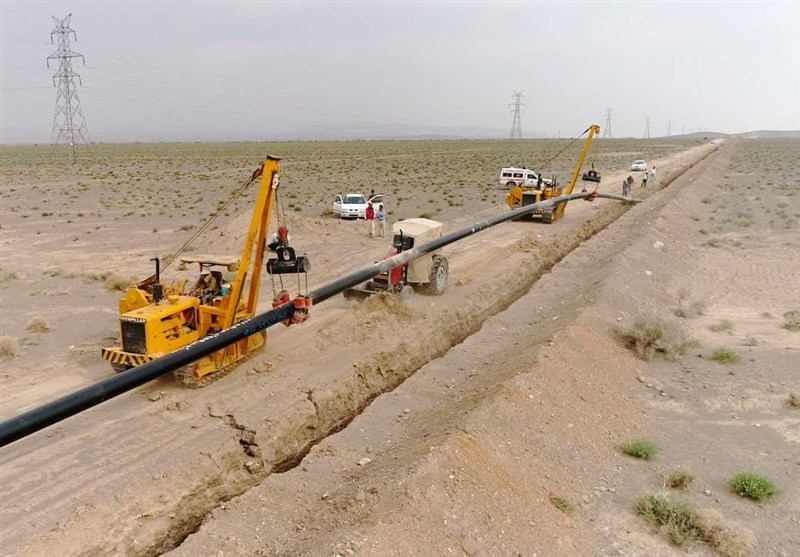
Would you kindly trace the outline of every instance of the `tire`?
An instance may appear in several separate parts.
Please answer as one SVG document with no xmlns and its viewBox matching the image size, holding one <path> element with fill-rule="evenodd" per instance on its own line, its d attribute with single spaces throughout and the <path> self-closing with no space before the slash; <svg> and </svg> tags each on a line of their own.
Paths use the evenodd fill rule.
<svg viewBox="0 0 800 557">
<path fill-rule="evenodd" d="M 511 189 L 515 186 L 518 185 L 514 182 L 507 182 L 506 185 L 507 189 Z"/>
<path fill-rule="evenodd" d="M 437 254 L 432 256 L 432 263 L 429 275 L 429 282 L 423 287 L 422 291 L 429 295 L 441 295 L 445 292 L 447 285 L 449 273 L 449 264 L 447 259 L 441 255 Z"/>
</svg>

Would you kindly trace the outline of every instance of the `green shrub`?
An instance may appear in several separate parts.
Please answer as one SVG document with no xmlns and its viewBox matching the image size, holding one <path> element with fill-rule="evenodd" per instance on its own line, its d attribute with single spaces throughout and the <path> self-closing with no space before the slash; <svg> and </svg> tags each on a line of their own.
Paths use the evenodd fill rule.
<svg viewBox="0 0 800 557">
<path fill-rule="evenodd" d="M 575 512 L 575 508 L 569 500 L 563 497 L 553 495 L 549 495 L 549 500 L 553 505 L 565 514 L 570 515 Z"/>
<path fill-rule="evenodd" d="M 657 450 L 654 444 L 648 440 L 644 439 L 633 439 L 622 443 L 618 447 L 619 451 L 627 455 L 646 460 L 651 460 L 656 454 Z"/>
<path fill-rule="evenodd" d="M 739 361 L 740 357 L 738 353 L 735 350 L 727 348 L 718 348 L 711 354 L 711 359 L 721 364 L 729 364 L 734 363 Z"/>
<path fill-rule="evenodd" d="M 776 487 L 771 481 L 764 477 L 753 473 L 739 473 L 730 480 L 729 485 L 732 491 L 743 497 L 749 498 L 758 501 L 768 500 L 779 492 Z"/>
</svg>

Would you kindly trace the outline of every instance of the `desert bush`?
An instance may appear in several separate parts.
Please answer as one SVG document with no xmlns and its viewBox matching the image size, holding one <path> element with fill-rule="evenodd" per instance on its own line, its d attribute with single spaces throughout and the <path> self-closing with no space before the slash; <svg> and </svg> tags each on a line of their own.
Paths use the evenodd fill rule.
<svg viewBox="0 0 800 557">
<path fill-rule="evenodd" d="M 791 407 L 797 408 L 800 407 L 800 396 L 799 396 L 795 393 L 790 393 L 787 399 L 787 404 Z"/>
<path fill-rule="evenodd" d="M 756 542 L 755 536 L 750 530 L 735 523 L 727 523 L 719 512 L 711 509 L 702 509 L 697 512 L 703 540 L 711 546 L 721 557 L 747 557 L 751 554 Z"/>
<path fill-rule="evenodd" d="M 743 497 L 749 498 L 758 501 L 763 501 L 769 499 L 778 493 L 776 486 L 769 480 L 762 476 L 755 474 L 754 473 L 740 473 L 733 477 L 729 482 L 729 486 L 732 491 Z"/>
<path fill-rule="evenodd" d="M 635 511 L 649 524 L 656 527 L 676 546 L 682 547 L 696 541 L 703 541 L 723 557 L 748 557 L 751 553 L 756 541 L 751 531 L 734 523 L 730 524 L 725 521 L 721 514 L 716 511 L 703 509 L 697 512 L 689 502 L 678 500 L 671 500 L 662 496 L 645 496 L 638 499 L 635 504 Z"/>
<path fill-rule="evenodd" d="M 570 515 L 575 512 L 575 508 L 569 500 L 563 497 L 554 495 L 550 495 L 549 500 L 554 506 L 565 514 Z"/>
<path fill-rule="evenodd" d="M 657 451 L 656 447 L 651 441 L 644 439 L 633 439 L 620 444 L 617 448 L 619 451 L 627 455 L 646 460 L 651 460 L 655 455 Z"/>
<path fill-rule="evenodd" d="M 134 283 L 131 279 L 123 277 L 115 273 L 112 273 L 106 276 L 104 285 L 107 290 L 112 291 L 124 291 Z"/>
<path fill-rule="evenodd" d="M 700 518 L 688 502 L 682 501 L 673 501 L 661 496 L 645 496 L 638 499 L 635 504 L 635 511 L 648 523 L 659 528 L 675 546 L 681 547 L 702 538 L 702 527 Z"/>
<path fill-rule="evenodd" d="M 19 344 L 16 338 L 2 334 L 0 337 L 0 359 L 7 360 L 13 359 L 19 353 Z"/>
<path fill-rule="evenodd" d="M 664 483 L 668 488 L 683 490 L 687 490 L 694 481 L 695 477 L 687 468 L 677 468 L 664 477 Z"/>
<path fill-rule="evenodd" d="M 792 310 L 784 313 L 783 315 L 785 322 L 781 326 L 785 329 L 792 331 L 800 331 L 800 310 Z"/>
<path fill-rule="evenodd" d="M 721 364 L 729 364 L 734 363 L 739 361 L 740 357 L 736 351 L 732 349 L 722 347 L 724 348 L 718 348 L 711 354 L 711 359 Z"/>
<path fill-rule="evenodd" d="M 44 317 L 40 316 L 36 316 L 30 320 L 26 327 L 28 331 L 36 333 L 41 333 L 46 332 L 52 330 L 48 322 Z"/>
<path fill-rule="evenodd" d="M 733 329 L 733 325 L 730 321 L 726 319 L 722 319 L 717 323 L 713 324 L 708 327 L 711 331 L 715 332 L 730 331 Z"/>
<path fill-rule="evenodd" d="M 658 354 L 668 360 L 673 360 L 684 353 L 691 346 L 692 342 L 687 336 L 683 328 L 677 321 L 652 314 L 644 314 L 636 317 L 629 326 L 615 329 L 615 333 L 620 337 L 624 344 L 643 360 L 650 360 Z"/>
<path fill-rule="evenodd" d="M 672 311 L 677 317 L 684 318 L 692 318 L 705 314 L 706 306 L 705 302 L 699 301 L 689 301 L 683 302 L 679 301 L 679 306 Z"/>
</svg>

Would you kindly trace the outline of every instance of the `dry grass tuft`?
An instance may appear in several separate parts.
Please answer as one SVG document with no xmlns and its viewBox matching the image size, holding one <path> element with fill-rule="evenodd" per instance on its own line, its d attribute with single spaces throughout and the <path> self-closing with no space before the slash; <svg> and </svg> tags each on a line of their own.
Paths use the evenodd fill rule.
<svg viewBox="0 0 800 557">
<path fill-rule="evenodd" d="M 26 327 L 28 331 L 36 333 L 41 333 L 46 332 L 52 330 L 48 322 L 44 317 L 40 316 L 36 316 L 30 320 Z"/>
<path fill-rule="evenodd" d="M 19 344 L 16 338 L 10 336 L 4 335 L 0 337 L 0 359 L 7 360 L 13 359 L 19 353 Z"/>
<path fill-rule="evenodd" d="M 800 406 L 800 396 L 799 396 L 795 393 L 790 393 L 787 399 L 787 403 L 790 407 L 799 408 Z"/>
<path fill-rule="evenodd" d="M 780 326 L 783 328 L 792 331 L 800 331 L 800 310 L 792 310 L 784 313 L 783 315 L 785 322 Z"/>
<path fill-rule="evenodd" d="M 111 273 L 105 277 L 105 288 L 110 291 L 121 291 L 123 292 L 132 285 L 134 281 L 128 278 L 126 278 L 114 273 Z"/>
<path fill-rule="evenodd" d="M 730 321 L 726 319 L 722 319 L 717 323 L 713 324 L 708 327 L 710 331 L 717 332 L 730 331 L 733 329 L 733 325 Z"/>
<path fill-rule="evenodd" d="M 644 496 L 636 501 L 635 510 L 645 521 L 659 529 L 675 546 L 682 547 L 697 541 L 705 542 L 718 554 L 724 557 L 749 557 L 757 541 L 751 531 L 738 524 L 726 522 L 718 511 L 703 509 L 697 512 L 689 502 L 673 500 L 660 496 Z"/>
<path fill-rule="evenodd" d="M 662 317 L 652 314 L 644 314 L 636 317 L 629 326 L 616 328 L 615 332 L 627 347 L 632 350 L 640 358 L 648 361 L 658 355 L 667 360 L 674 360 L 680 355 L 684 354 L 693 343 L 691 339 L 687 336 L 682 326 L 675 320 Z"/>
<path fill-rule="evenodd" d="M 707 509 L 700 509 L 697 514 L 703 533 L 703 539 L 719 554 L 724 557 L 749 557 L 756 543 L 755 535 L 748 529 L 736 523 L 728 523 L 718 511 Z"/>
<path fill-rule="evenodd" d="M 687 491 L 696 477 L 687 469 L 682 467 L 674 470 L 665 476 L 664 477 L 664 485 L 670 488 Z"/>
</svg>

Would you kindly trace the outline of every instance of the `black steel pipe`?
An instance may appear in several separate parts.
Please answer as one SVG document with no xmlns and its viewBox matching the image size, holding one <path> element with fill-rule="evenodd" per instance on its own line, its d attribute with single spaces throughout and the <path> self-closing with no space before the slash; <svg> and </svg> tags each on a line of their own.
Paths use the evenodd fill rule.
<svg viewBox="0 0 800 557">
<path fill-rule="evenodd" d="M 74 415 L 138 387 L 260 331 L 275 325 L 291 317 L 294 312 L 294 304 L 288 303 L 257 315 L 226 330 L 210 335 L 172 353 L 84 388 L 0 423 L 0 448 Z M 601 197 L 633 202 L 634 200 L 615 195 L 582 192 L 520 207 L 449 233 L 439 238 L 365 267 L 324 285 L 309 293 L 315 305 L 393 268 L 498 224 L 530 214 L 535 210 L 552 208 L 569 200 Z"/>
</svg>

